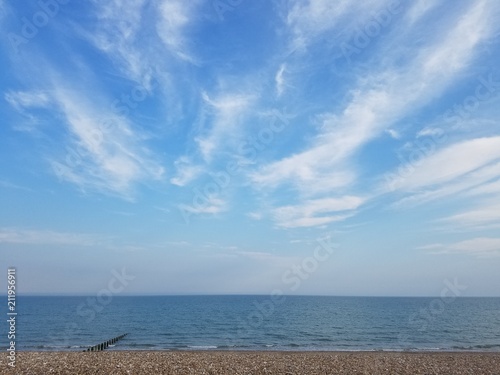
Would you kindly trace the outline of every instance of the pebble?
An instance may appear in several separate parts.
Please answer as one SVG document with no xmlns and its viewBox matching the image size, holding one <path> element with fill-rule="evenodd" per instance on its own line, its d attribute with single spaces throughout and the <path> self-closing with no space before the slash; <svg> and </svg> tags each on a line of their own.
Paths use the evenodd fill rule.
<svg viewBox="0 0 500 375">
<path fill-rule="evenodd" d="M 207 374 L 255 375 L 268 374 L 305 374 L 309 375 L 342 374 L 350 375 L 383 374 L 396 374 L 400 375 L 413 374 L 432 375 L 437 374 L 468 375 L 500 375 L 500 352 L 441 352 L 437 353 L 407 352 L 289 352 L 269 351 L 263 352 L 241 351 L 105 351 L 101 352 L 18 352 L 16 358 L 16 369 L 6 367 L 7 359 L 6 353 L 0 354 L 1 362 L 0 374 L 32 375 L 59 374 L 83 375 L 160 374 L 190 375 Z"/>
</svg>

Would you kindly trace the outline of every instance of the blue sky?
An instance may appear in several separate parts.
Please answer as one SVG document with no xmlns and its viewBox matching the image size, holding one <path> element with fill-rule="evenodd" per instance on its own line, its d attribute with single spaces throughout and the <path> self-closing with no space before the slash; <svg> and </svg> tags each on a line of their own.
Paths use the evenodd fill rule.
<svg viewBox="0 0 500 375">
<path fill-rule="evenodd" d="M 500 295 L 500 82 L 499 60 L 500 4 L 496 1 L 426 1 L 407 2 L 376 0 L 361 2 L 351 0 L 271 1 L 229 0 L 87 1 L 49 0 L 22 2 L 0 0 L 1 53 L 0 248 L 3 266 L 17 266 L 19 290 L 32 294 L 94 294 L 106 287 L 116 269 L 133 277 L 123 294 L 270 293 L 276 289 L 288 294 L 367 295 L 439 295 L 449 280 L 461 284 L 463 296 Z"/>
</svg>

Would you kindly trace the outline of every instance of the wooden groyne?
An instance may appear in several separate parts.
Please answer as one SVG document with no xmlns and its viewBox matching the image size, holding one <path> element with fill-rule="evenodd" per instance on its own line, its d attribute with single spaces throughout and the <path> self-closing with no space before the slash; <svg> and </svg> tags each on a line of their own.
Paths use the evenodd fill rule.
<svg viewBox="0 0 500 375">
<path fill-rule="evenodd" d="M 88 348 L 84 350 L 84 352 L 95 351 L 102 351 L 106 349 L 111 345 L 115 343 L 126 336 L 128 334 L 126 333 L 121 335 L 101 343 Z"/>
</svg>

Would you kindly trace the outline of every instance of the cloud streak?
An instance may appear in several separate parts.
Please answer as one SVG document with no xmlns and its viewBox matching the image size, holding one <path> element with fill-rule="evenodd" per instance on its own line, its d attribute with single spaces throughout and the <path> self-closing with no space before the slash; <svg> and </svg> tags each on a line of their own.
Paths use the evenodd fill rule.
<svg viewBox="0 0 500 375">
<path fill-rule="evenodd" d="M 159 7 L 160 17 L 157 24 L 157 32 L 167 49 L 168 50 L 178 57 L 189 62 L 194 62 L 194 58 L 189 53 L 187 45 L 187 41 L 184 35 L 187 27 L 191 22 L 192 15 L 199 1 L 193 1 L 187 2 L 180 0 L 165 0 L 160 3 Z"/>
<path fill-rule="evenodd" d="M 71 246 L 94 246 L 101 245 L 107 239 L 94 235 L 77 233 L 61 232 L 46 230 L 38 230 L 15 228 L 0 228 L 0 243 L 15 244 L 40 245 Z"/>
<path fill-rule="evenodd" d="M 74 147 L 78 158 L 76 163 L 63 163 L 56 161 L 51 162 L 60 178 L 67 180 L 78 185 L 83 189 L 88 188 L 107 191 L 130 197 L 132 185 L 143 180 L 162 180 L 164 173 L 164 168 L 148 156 L 148 152 L 139 146 L 137 140 L 141 138 L 125 120 L 114 114 L 109 114 L 113 121 L 114 126 L 104 129 L 98 120 L 99 116 L 91 106 L 83 104 L 85 100 L 74 93 L 66 91 L 60 91 L 56 96 L 56 100 L 60 109 L 64 115 L 71 135 L 70 147 Z"/>
<path fill-rule="evenodd" d="M 367 144 L 380 136 L 398 121 L 428 103 L 433 98 L 439 95 L 454 82 L 458 73 L 468 66 L 474 56 L 474 51 L 478 44 L 490 35 L 490 24 L 492 20 L 489 4 L 483 1 L 474 4 L 447 35 L 431 44 L 420 48 L 413 62 L 403 68 L 387 68 L 373 73 L 358 84 L 351 92 L 351 99 L 341 111 L 322 114 L 318 117 L 322 123 L 321 131 L 313 140 L 307 149 L 261 167 L 259 171 L 252 176 L 254 183 L 259 186 L 274 188 L 284 184 L 292 184 L 301 194 L 310 195 L 325 193 L 333 189 L 346 189 L 356 183 L 358 175 L 351 159 Z M 321 33 L 325 27 L 324 17 L 339 17 L 347 11 L 348 3 L 336 4 L 333 15 L 328 13 L 330 9 L 326 3 L 316 1 L 304 18 L 307 22 L 308 34 L 315 35 Z M 299 7 L 294 7 L 289 17 L 290 23 L 299 22 L 297 16 Z M 398 59 L 398 51 L 385 58 Z M 298 32 L 295 28 L 295 34 L 302 35 L 305 31 Z M 306 26 L 300 26 L 301 31 Z"/>
<path fill-rule="evenodd" d="M 421 160 L 416 164 L 406 165 L 403 169 L 409 171 L 409 176 L 400 175 L 393 183 L 396 189 L 406 191 L 413 194 L 399 201 L 396 205 L 407 205 L 416 204 L 454 194 L 489 181 L 500 176 L 500 137 L 488 137 L 463 141 L 449 146 Z"/>
<path fill-rule="evenodd" d="M 208 129 L 204 131 L 202 135 L 198 136 L 196 139 L 199 149 L 204 160 L 209 163 L 212 159 L 217 151 L 224 150 L 235 146 L 235 140 L 239 140 L 243 133 L 242 124 L 243 117 L 250 108 L 253 101 L 253 96 L 237 93 L 227 93 L 219 95 L 215 98 L 211 98 L 208 94 L 203 93 L 202 96 L 206 106 L 206 111 L 211 119 L 208 124 Z"/>
<path fill-rule="evenodd" d="M 478 257 L 496 257 L 500 256 L 500 238 L 488 237 L 479 237 L 467 240 L 466 240 L 445 245 L 446 244 L 434 244 L 420 247 L 419 249 L 435 254 L 465 254 Z"/>
<path fill-rule="evenodd" d="M 274 209 L 274 217 L 277 222 L 278 226 L 290 228 L 299 227 L 306 227 L 322 225 L 343 220 L 353 215 L 353 211 L 362 205 L 365 199 L 355 196 L 346 196 L 339 198 L 328 198 L 309 200 L 299 205 L 294 205 L 284 206 Z"/>
</svg>

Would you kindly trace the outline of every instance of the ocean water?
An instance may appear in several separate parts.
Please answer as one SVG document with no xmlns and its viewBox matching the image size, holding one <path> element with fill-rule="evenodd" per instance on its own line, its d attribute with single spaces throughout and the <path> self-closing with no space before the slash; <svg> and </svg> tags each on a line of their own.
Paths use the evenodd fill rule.
<svg viewBox="0 0 500 375">
<path fill-rule="evenodd" d="M 17 350 L 61 350 L 78 351 L 125 333 L 129 334 L 107 350 L 194 350 L 198 349 L 267 350 L 382 350 L 399 351 L 414 350 L 443 351 L 447 350 L 500 351 L 500 298 L 420 298 L 364 297 L 272 296 L 197 296 L 105 297 L 98 300 L 91 297 L 21 297 L 17 297 L 16 337 Z M 3 350 L 8 347 L 6 319 L 2 319 L 0 344 Z M 2 315 L 7 318 L 6 306 L 2 306 Z"/>
</svg>

